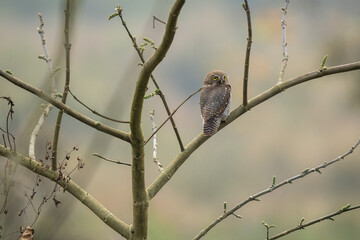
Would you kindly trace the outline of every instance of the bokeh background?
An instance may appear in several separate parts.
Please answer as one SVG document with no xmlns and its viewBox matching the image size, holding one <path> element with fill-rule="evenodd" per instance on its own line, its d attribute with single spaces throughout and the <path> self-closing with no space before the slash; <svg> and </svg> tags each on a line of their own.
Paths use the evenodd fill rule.
<svg viewBox="0 0 360 240">
<path fill-rule="evenodd" d="M 272 178 L 275 174 L 278 182 L 295 175 L 307 168 L 317 166 L 346 152 L 359 139 L 360 125 L 360 71 L 325 77 L 294 87 L 256 107 L 231 124 L 201 146 L 185 163 L 171 180 L 151 202 L 149 220 L 149 239 L 190 240 L 203 228 L 222 213 L 224 200 L 229 208 L 271 185 Z M 157 22 L 153 30 L 153 16 L 166 20 L 172 1 L 157 0 L 139 1 L 105 1 L 77 1 L 71 15 L 71 90 L 88 105 L 100 112 L 118 119 L 128 120 L 132 95 L 140 68 L 137 64 L 139 60 L 119 19 L 106 20 L 117 5 L 121 5 L 126 23 L 141 45 L 145 36 L 160 44 L 165 25 Z M 212 69 L 222 69 L 229 74 L 233 91 L 232 110 L 241 104 L 243 67 L 247 33 L 246 17 L 240 1 L 207 1 L 193 0 L 186 3 L 180 15 L 177 32 L 171 49 L 154 74 L 172 110 L 201 85 L 204 77 Z M 360 155 L 358 150 L 341 162 L 325 169 L 322 175 L 314 174 L 263 197 L 260 202 L 250 203 L 238 212 L 243 218 L 230 217 L 211 230 L 203 239 L 264 239 L 266 232 L 261 220 L 277 226 L 270 233 L 276 233 L 297 225 L 304 216 L 306 221 L 334 212 L 349 203 L 360 204 Z M 288 79 L 318 69 L 324 56 L 328 55 L 327 67 L 360 60 L 360 1 L 319 0 L 315 1 L 291 1 L 288 9 L 287 28 L 289 63 L 284 77 Z M 37 58 L 43 51 L 37 29 L 39 25 L 38 12 L 44 16 L 47 46 L 52 57 L 54 66 L 61 68 L 56 77 L 58 91 L 62 91 L 65 76 L 63 43 L 64 1 L 34 1 L 2 0 L 0 4 L 0 68 L 11 70 L 15 76 L 41 89 L 49 90 L 49 73 L 45 62 Z M 92 156 L 95 151 L 109 158 L 127 162 L 131 162 L 131 151 L 128 144 L 105 135 L 65 115 L 60 138 L 59 158 L 63 159 L 74 146 L 79 146 L 79 151 L 73 154 L 69 166 L 75 166 L 77 155 L 85 161 L 85 168 L 72 174 L 72 179 L 128 224 L 132 222 L 131 203 L 130 168 L 106 162 Z M 248 96 L 253 97 L 276 84 L 281 66 L 282 52 L 281 20 L 284 1 L 249 0 L 253 25 L 253 39 Z M 43 206 L 40 217 L 34 226 L 37 239 L 123 239 L 90 211 L 67 193 L 59 192 L 56 197 L 62 203 L 56 208 L 51 200 Z M 11 96 L 15 104 L 15 113 L 10 130 L 16 137 L 17 150 L 26 155 L 30 134 L 41 112 L 42 100 L 0 78 L 0 96 Z M 37 176 L 18 165 L 8 200 L 8 215 L 0 214 L 1 235 L 5 235 L 33 222 L 35 215 L 30 205 L 21 217 L 16 214 L 28 203 L 24 193 L 30 194 Z M 358 239 L 360 235 L 360 212 L 354 211 L 335 218 L 335 222 L 327 221 L 291 235 L 283 239 Z M 197 94 L 176 113 L 175 120 L 185 145 L 202 130 Z M 169 122 L 157 135 L 159 160 L 165 167 L 180 150 Z M 150 110 L 155 109 L 155 120 L 158 125 L 167 117 L 159 97 L 155 96 L 145 101 L 142 124 L 146 137 L 151 134 Z M 45 158 L 46 143 L 51 141 L 57 110 L 53 108 L 38 138 L 36 151 L 38 158 Z M 129 126 L 103 120 L 90 113 L 69 96 L 68 101 L 69 106 L 102 122 L 128 132 Z M 147 185 L 159 174 L 151 158 L 152 153 L 151 144 L 146 145 Z M 50 195 L 53 184 L 44 180 L 37 189 L 34 206 L 39 206 L 43 197 Z M 0 104 L 0 126 L 4 127 L 8 107 L 4 100 Z M 0 158 L 0 177 L 4 179 L 5 159 Z M 146 58 L 154 51 L 149 48 L 145 52 Z M 150 81 L 148 93 L 155 91 Z M 15 234 L 5 239 L 14 239 L 19 235 Z M 0 201 L 5 201 L 3 192 Z"/>
</svg>

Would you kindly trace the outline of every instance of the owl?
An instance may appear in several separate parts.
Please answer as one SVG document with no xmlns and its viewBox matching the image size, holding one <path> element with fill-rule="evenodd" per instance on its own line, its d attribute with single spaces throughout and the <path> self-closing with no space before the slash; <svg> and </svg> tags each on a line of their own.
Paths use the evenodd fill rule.
<svg viewBox="0 0 360 240">
<path fill-rule="evenodd" d="M 220 125 L 221 121 L 225 120 L 229 114 L 230 110 L 231 92 L 231 86 L 229 85 L 228 78 L 227 74 L 220 70 L 214 70 L 206 75 L 203 84 L 201 92 L 200 101 L 201 114 L 203 121 L 203 132 L 205 136 L 210 136 L 216 133 Z"/>
</svg>

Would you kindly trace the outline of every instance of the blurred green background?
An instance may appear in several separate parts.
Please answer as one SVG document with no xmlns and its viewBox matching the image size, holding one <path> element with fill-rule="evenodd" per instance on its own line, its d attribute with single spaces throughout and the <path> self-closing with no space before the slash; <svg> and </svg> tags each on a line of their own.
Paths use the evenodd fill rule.
<svg viewBox="0 0 360 240">
<path fill-rule="evenodd" d="M 149 239 L 190 240 L 203 228 L 222 213 L 224 200 L 231 207 L 271 185 L 272 177 L 276 174 L 278 182 L 295 175 L 307 168 L 317 166 L 346 152 L 359 139 L 360 125 L 360 73 L 356 71 L 322 78 L 294 87 L 256 107 L 238 119 L 204 144 L 190 157 L 171 180 L 151 202 L 149 210 Z M 71 89 L 79 98 L 98 111 L 118 119 L 128 120 L 132 94 L 140 68 L 137 64 L 139 60 L 119 19 L 106 20 L 117 5 L 121 5 L 126 23 L 141 45 L 143 37 L 148 37 L 159 45 L 165 26 L 158 22 L 153 30 L 153 16 L 166 20 L 172 1 L 157 0 L 147 1 L 107 1 L 77 1 L 71 16 Z M 221 69 L 229 74 L 233 91 L 232 110 L 241 104 L 243 67 L 247 33 L 246 17 L 240 1 L 206 1 L 194 0 L 186 2 L 179 19 L 177 32 L 171 49 L 154 74 L 172 110 L 201 85 L 204 77 L 212 69 Z M 360 155 L 358 150 L 341 162 L 325 169 L 322 175 L 314 174 L 261 198 L 260 202 L 250 203 L 238 212 L 243 218 L 230 217 L 209 232 L 203 239 L 265 239 L 266 231 L 261 221 L 276 225 L 273 234 L 297 225 L 302 217 L 307 221 L 335 211 L 348 203 L 360 204 Z M 285 75 L 287 79 L 318 69 L 324 55 L 328 55 L 327 67 L 360 60 L 360 2 L 356 0 L 337 1 L 319 0 L 315 1 L 290 1 L 287 19 L 287 31 L 289 60 Z M 63 41 L 64 1 L 34 1 L 2 0 L 0 4 L 0 69 L 10 69 L 15 76 L 39 88 L 48 89 L 48 69 L 44 61 L 37 59 L 43 52 L 37 29 L 39 25 L 38 12 L 44 16 L 47 46 L 52 57 L 54 66 L 61 68 L 56 77 L 58 91 L 62 91 L 65 77 Z M 131 203 L 130 168 L 112 164 L 91 156 L 93 152 L 124 162 L 131 162 L 131 151 L 128 144 L 100 133 L 65 115 L 60 136 L 59 159 L 63 159 L 73 146 L 79 146 L 79 151 L 71 156 L 70 165 L 75 165 L 77 155 L 86 161 L 85 168 L 72 174 L 72 178 L 116 215 L 126 222 L 131 223 Z M 282 40 L 280 23 L 284 1 L 249 1 L 253 24 L 253 39 L 248 96 L 253 97 L 276 84 L 282 61 Z M 42 208 L 40 217 L 34 226 L 37 239 L 122 239 L 118 234 L 104 224 L 90 211 L 67 193 L 59 192 L 56 197 L 62 203 L 56 208 L 51 200 Z M 30 134 L 41 112 L 40 105 L 44 101 L 0 78 L 0 96 L 11 96 L 15 103 L 15 116 L 10 129 L 17 138 L 17 150 L 26 155 Z M 17 216 L 18 211 L 26 205 L 25 192 L 29 194 L 37 176 L 18 166 L 9 196 L 8 215 L 0 215 L 3 236 L 31 223 L 35 216 L 31 206 L 27 208 L 25 215 Z M 358 239 L 360 235 L 359 211 L 353 211 L 335 218 L 335 222 L 328 221 L 295 233 L 282 239 Z M 202 130 L 197 94 L 176 113 L 175 120 L 185 145 Z M 165 167 L 180 150 L 169 122 L 157 135 L 159 160 Z M 142 124 L 146 137 L 151 134 L 150 110 L 155 109 L 155 120 L 158 125 L 167 117 L 159 97 L 154 97 L 145 101 Z M 53 108 L 38 138 L 36 151 L 38 158 L 44 158 L 47 142 L 51 141 L 57 110 Z M 68 105 L 92 118 L 125 131 L 129 131 L 129 127 L 123 124 L 116 124 L 99 118 L 82 107 L 69 96 Z M 146 144 L 147 185 L 159 174 L 152 160 L 152 144 Z M 38 187 L 34 205 L 38 207 L 43 197 L 50 194 L 53 184 L 46 180 Z M 4 100 L 0 104 L 0 126 L 4 127 L 8 107 Z M 1 158 L 0 177 L 4 178 L 5 160 Z M 154 51 L 148 48 L 144 54 L 147 58 Z M 155 91 L 150 81 L 148 93 Z M 16 233 L 6 239 L 16 239 Z"/>
</svg>

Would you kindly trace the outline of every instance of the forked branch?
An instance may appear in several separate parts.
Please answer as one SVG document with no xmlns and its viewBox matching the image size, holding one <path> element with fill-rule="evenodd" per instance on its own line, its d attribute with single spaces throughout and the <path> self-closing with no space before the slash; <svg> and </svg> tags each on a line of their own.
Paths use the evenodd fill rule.
<svg viewBox="0 0 360 240">
<path fill-rule="evenodd" d="M 252 108 L 273 97 L 289 88 L 305 82 L 323 77 L 329 75 L 351 71 L 358 70 L 360 69 L 360 61 L 352 63 L 330 67 L 323 71 L 318 70 L 296 77 L 275 85 L 257 96 L 253 98 L 249 101 L 247 106 L 240 106 L 233 110 L 230 114 L 228 118 L 220 126 L 219 131 L 230 124 L 235 120 L 248 111 Z M 158 176 L 158 178 L 147 188 L 150 199 L 154 197 L 159 191 L 173 176 L 178 169 L 195 150 L 200 147 L 203 143 L 209 139 L 209 137 L 205 136 L 201 133 L 196 137 L 186 146 L 184 151 L 176 155 L 174 158 L 164 170 L 164 172 Z"/>
<path fill-rule="evenodd" d="M 172 119 L 172 117 L 183 104 L 190 99 L 190 98 L 196 94 L 201 91 L 201 88 L 197 90 L 193 93 L 188 96 L 178 107 L 174 109 L 172 113 L 167 117 L 169 118 L 166 118 L 162 124 L 154 131 L 153 132 L 150 136 L 145 142 L 145 144 L 150 141 L 153 136 L 162 128 L 169 119 Z"/>
<path fill-rule="evenodd" d="M 350 204 L 348 204 L 337 211 L 333 213 L 327 215 L 313 220 L 305 223 L 303 223 L 303 218 L 300 223 L 300 224 L 293 228 L 287 230 L 283 232 L 268 238 L 266 239 L 270 240 L 274 240 L 290 234 L 291 233 L 296 231 L 301 230 L 312 225 L 316 224 L 325 220 L 330 220 L 334 221 L 333 217 L 337 216 L 346 212 L 352 211 L 355 210 L 360 209 L 360 205 L 354 206 L 352 208 Z"/>
<path fill-rule="evenodd" d="M 110 135 L 128 142 L 130 142 L 129 134 L 111 127 L 94 120 L 74 110 L 73 109 L 45 93 L 41 90 L 9 74 L 5 70 L 0 69 L 0 76 L 6 79 L 10 82 L 19 87 L 33 94 L 50 103 L 54 106 L 60 110 L 62 110 L 67 114 L 93 128 Z"/>
<path fill-rule="evenodd" d="M 351 154 L 358 147 L 360 143 L 360 138 L 357 143 L 348 151 L 342 155 L 330 161 L 313 168 L 304 170 L 299 174 L 288 179 L 278 184 L 274 184 L 274 181 L 271 186 L 264 190 L 255 194 L 250 196 L 240 203 L 238 204 L 230 210 L 225 212 L 224 214 L 220 216 L 198 234 L 196 236 L 193 240 L 197 240 L 201 238 L 209 231 L 219 223 L 225 219 L 233 214 L 238 210 L 247 204 L 253 201 L 258 201 L 258 198 L 269 193 L 274 191 L 279 188 L 291 183 L 294 181 L 304 177 L 312 173 L 316 172 L 321 173 L 320 170 L 341 160 L 345 159 L 345 157 Z"/>
<path fill-rule="evenodd" d="M 43 28 L 45 23 L 43 18 L 41 14 L 40 13 L 38 14 L 40 21 L 40 25 L 38 29 L 37 29 L 40 36 L 40 37 L 44 52 L 44 56 L 40 58 L 44 59 L 47 63 L 50 75 L 51 85 L 51 92 L 50 96 L 54 98 L 56 93 L 54 71 L 52 65 L 52 61 L 50 57 L 49 51 L 48 51 L 45 37 L 45 33 Z M 52 108 L 52 104 L 48 103 L 41 115 L 31 134 L 29 144 L 29 157 L 33 159 L 36 159 L 35 153 L 36 139 L 42 127 L 46 117 L 47 117 L 49 113 Z"/>
<path fill-rule="evenodd" d="M 94 213 L 107 225 L 120 234 L 124 237 L 128 239 L 130 235 L 130 229 L 129 225 L 119 219 L 114 215 L 94 198 L 71 180 L 61 176 L 59 171 L 53 171 L 43 165 L 39 162 L 24 156 L 14 151 L 12 151 L 0 144 L 0 155 L 10 159 L 15 162 L 27 168 L 31 171 L 47 178 L 54 182 L 58 183 L 64 190 L 68 192 L 80 201 Z"/>
<path fill-rule="evenodd" d="M 150 77 L 153 71 L 165 56 L 171 45 L 175 35 L 177 20 L 185 0 L 176 0 L 171 9 L 169 14 L 165 32 L 162 40 L 159 46 L 152 56 L 143 64 L 137 80 L 131 107 L 130 120 L 130 126 L 131 132 L 130 137 L 132 149 L 132 183 L 133 205 L 133 226 L 131 239 L 147 239 L 147 226 L 148 208 L 149 200 L 145 185 L 144 138 L 141 123 L 144 99 Z"/>
<path fill-rule="evenodd" d="M 151 72 L 150 77 L 155 86 L 158 90 L 158 94 L 162 101 L 166 111 L 169 117 L 175 134 L 179 144 L 181 152 L 182 150 L 183 152 L 184 148 L 184 147 L 178 130 L 175 122 L 173 118 L 172 119 L 172 114 L 170 113 L 170 109 L 167 103 L 165 96 L 161 90 L 155 78 Z M 122 15 L 122 10 L 119 5 L 117 8 L 117 13 L 121 20 L 122 24 L 124 27 L 129 36 L 138 55 L 143 65 L 145 62 L 145 60 L 143 56 L 142 52 L 138 46 L 134 35 L 132 35 Z"/>
</svg>

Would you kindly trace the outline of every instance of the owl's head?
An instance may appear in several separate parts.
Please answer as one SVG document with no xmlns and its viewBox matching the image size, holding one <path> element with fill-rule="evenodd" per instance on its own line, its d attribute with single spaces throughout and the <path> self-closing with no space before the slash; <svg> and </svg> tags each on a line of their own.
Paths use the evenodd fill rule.
<svg viewBox="0 0 360 240">
<path fill-rule="evenodd" d="M 212 86 L 217 85 L 222 85 L 229 84 L 228 79 L 229 78 L 227 74 L 224 72 L 220 70 L 214 70 L 207 74 L 204 80 L 204 85 L 208 85 Z"/>
</svg>

